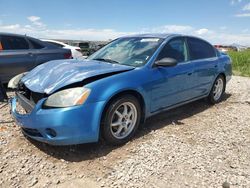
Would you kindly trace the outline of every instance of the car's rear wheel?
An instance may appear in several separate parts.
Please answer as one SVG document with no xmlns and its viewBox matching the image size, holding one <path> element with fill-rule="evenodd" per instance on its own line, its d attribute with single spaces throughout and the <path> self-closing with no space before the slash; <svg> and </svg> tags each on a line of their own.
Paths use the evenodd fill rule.
<svg viewBox="0 0 250 188">
<path fill-rule="evenodd" d="M 140 122 L 141 114 L 141 110 L 140 105 L 138 101 L 134 96 L 130 95 L 124 95 L 124 96 L 114 99 L 108 106 L 105 112 L 104 113 L 104 117 L 102 123 L 102 131 L 104 139 L 109 143 L 115 145 L 123 144 L 130 140 L 136 131 Z"/>
<path fill-rule="evenodd" d="M 224 93 L 225 91 L 226 83 L 224 77 L 221 75 L 219 75 L 216 79 L 214 83 L 212 88 L 208 97 L 209 102 L 213 104 L 215 104 L 221 101 Z"/>
</svg>

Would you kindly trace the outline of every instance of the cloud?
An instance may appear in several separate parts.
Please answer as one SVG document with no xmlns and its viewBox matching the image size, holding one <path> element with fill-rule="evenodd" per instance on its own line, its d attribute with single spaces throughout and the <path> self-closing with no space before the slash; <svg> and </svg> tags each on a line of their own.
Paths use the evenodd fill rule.
<svg viewBox="0 0 250 188">
<path fill-rule="evenodd" d="M 250 11 L 250 3 L 249 3 L 245 5 L 242 10 L 245 11 Z"/>
<path fill-rule="evenodd" d="M 30 16 L 26 18 L 33 24 L 40 27 L 45 27 L 46 25 L 40 21 L 42 19 L 40 17 L 36 16 Z"/>
<path fill-rule="evenodd" d="M 242 33 L 230 34 L 225 32 L 225 29 L 228 29 L 224 26 L 221 27 L 217 30 L 219 31 L 212 30 L 208 28 L 195 28 L 191 26 L 186 26 L 188 25 L 183 26 L 179 25 L 178 27 L 167 27 L 168 29 L 166 30 L 171 31 L 176 31 L 176 28 L 181 28 L 183 29 L 178 29 L 178 32 L 176 33 L 191 35 L 195 35 L 205 39 L 213 44 L 231 44 L 235 43 L 243 45 L 247 45 L 250 46 L 250 34 L 246 33 Z M 160 32 L 161 30 L 156 30 L 164 27 L 156 27 L 158 28 L 150 29 L 157 32 L 158 31 Z M 246 29 L 245 32 L 247 31 Z"/>
<path fill-rule="evenodd" d="M 35 22 L 39 22 L 42 18 L 36 18 L 32 17 L 34 18 L 30 18 L 31 24 L 22 25 L 18 24 L 4 25 L 0 25 L 0 31 L 5 32 L 17 33 L 22 34 L 27 34 L 27 35 L 39 38 L 58 39 L 64 39 L 87 40 L 105 40 L 114 39 L 122 36 L 140 33 L 176 33 L 190 35 L 195 35 L 205 39 L 214 44 L 229 44 L 236 43 L 244 45 L 250 45 L 250 34 L 248 34 L 248 30 L 239 33 L 233 34 L 226 33 L 226 30 L 221 30 L 223 29 L 218 28 L 218 30 L 212 30 L 208 28 L 196 28 L 189 25 L 165 25 L 152 28 L 146 28 L 136 31 L 127 32 L 114 30 L 109 28 L 99 29 L 84 28 L 78 29 L 57 29 L 49 28 L 45 25 L 42 27 L 36 24 L 32 24 Z M 225 29 L 225 27 L 222 28 Z"/>
<path fill-rule="evenodd" d="M 135 33 L 131 32 L 122 32 L 111 29 L 66 29 L 64 30 L 49 30 L 49 32 L 47 32 L 45 36 L 49 38 L 56 38 L 69 39 L 94 40 L 107 40 L 116 38 L 121 36 L 133 34 Z"/>
<path fill-rule="evenodd" d="M 35 22 L 40 20 L 42 18 L 35 16 L 30 16 L 26 18 L 32 22 Z"/>
<path fill-rule="evenodd" d="M 245 33 L 249 33 L 250 30 L 248 29 L 244 29 L 240 32 Z"/>
<path fill-rule="evenodd" d="M 234 43 L 242 45 L 250 46 L 250 34 L 234 34 L 220 33 L 216 33 L 216 35 L 207 36 L 207 38 L 206 39 L 213 42 L 215 45 L 215 43 L 218 44 L 232 44 Z"/>
<path fill-rule="evenodd" d="M 246 17 L 250 17 L 250 13 L 239 13 L 241 14 L 236 14 L 235 17 L 240 17 L 238 18 Z"/>
<path fill-rule="evenodd" d="M 203 35 L 208 33 L 210 31 L 208 29 L 204 28 L 198 30 L 195 32 L 199 35 Z"/>
<path fill-rule="evenodd" d="M 150 33 L 148 32 L 153 33 L 188 33 L 194 29 L 190 26 L 186 25 L 165 25 L 163 26 L 152 28 L 146 28 L 142 29 L 142 32 L 145 33 Z"/>
<path fill-rule="evenodd" d="M 222 26 L 218 29 L 222 30 L 226 30 L 228 28 L 226 26 Z"/>
<path fill-rule="evenodd" d="M 230 4 L 233 5 L 238 4 L 236 3 L 241 3 L 243 1 L 241 0 L 231 0 Z"/>
<path fill-rule="evenodd" d="M 11 25 L 3 25 L 1 26 L 0 24 L 0 29 L 3 30 L 16 30 L 20 28 L 20 25 L 18 24 L 15 24 Z"/>
<path fill-rule="evenodd" d="M 152 28 L 150 29 L 145 29 L 145 27 L 142 31 L 142 33 L 175 33 L 191 35 L 194 34 L 202 36 L 208 34 L 212 34 L 213 32 L 213 31 L 206 28 L 197 29 L 191 26 L 187 25 L 164 25 L 164 26 Z"/>
<path fill-rule="evenodd" d="M 107 40 L 116 38 L 122 36 L 127 35 L 134 34 L 134 32 L 124 32 L 118 31 L 111 29 L 64 29 L 60 30 L 50 29 L 46 27 L 40 27 L 36 25 L 30 24 L 29 24 L 22 26 L 18 24 L 13 24 L 15 25 L 0 25 L 0 31 L 2 32 L 6 32 L 22 34 L 26 34 L 35 37 L 40 38 L 61 39 L 65 39 L 86 40 Z"/>
<path fill-rule="evenodd" d="M 243 17 L 250 17 L 250 11 L 249 13 L 250 9 L 250 3 L 249 3 L 245 5 L 242 9 L 243 12 L 238 14 L 233 15 L 236 17 L 242 18 Z"/>
</svg>

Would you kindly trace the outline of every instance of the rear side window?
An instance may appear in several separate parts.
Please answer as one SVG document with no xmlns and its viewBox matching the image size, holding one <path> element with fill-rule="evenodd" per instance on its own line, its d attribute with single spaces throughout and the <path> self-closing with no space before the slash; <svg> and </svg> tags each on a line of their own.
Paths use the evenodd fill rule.
<svg viewBox="0 0 250 188">
<path fill-rule="evenodd" d="M 29 45 L 27 41 L 26 42 L 25 38 L 21 37 L 11 36 L 2 36 L 1 39 L 1 43 L 3 50 L 14 50 L 29 49 Z"/>
<path fill-rule="evenodd" d="M 29 40 L 32 45 L 34 49 L 40 49 L 45 47 L 43 46 L 37 42 L 31 39 L 29 39 Z"/>
<path fill-rule="evenodd" d="M 190 56 L 191 60 L 203 59 L 208 58 L 216 57 L 216 54 L 213 46 L 206 42 L 199 39 L 193 38 L 188 38 L 187 41 L 188 41 L 189 51 Z"/>
</svg>

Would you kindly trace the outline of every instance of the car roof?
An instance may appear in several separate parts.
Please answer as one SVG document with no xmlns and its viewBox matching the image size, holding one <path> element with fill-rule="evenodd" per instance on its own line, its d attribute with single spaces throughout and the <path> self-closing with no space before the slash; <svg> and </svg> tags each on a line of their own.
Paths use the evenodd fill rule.
<svg viewBox="0 0 250 188">
<path fill-rule="evenodd" d="M 69 45 L 60 41 L 48 39 L 39 39 L 42 41 L 49 42 L 53 42 L 58 44 L 67 45 Z"/>
<path fill-rule="evenodd" d="M 77 49 L 81 49 L 81 48 L 77 46 L 73 46 L 60 41 L 55 40 L 51 39 L 40 39 L 41 41 L 48 42 L 52 42 L 63 45 L 64 47 L 68 47 Z"/>
<path fill-rule="evenodd" d="M 145 37 L 160 38 L 165 39 L 169 37 L 178 36 L 184 36 L 180 34 L 176 34 L 162 33 L 147 33 L 145 34 L 138 34 L 130 35 L 122 37 L 122 38 L 131 37 Z"/>
<path fill-rule="evenodd" d="M 20 37 L 26 37 L 34 40 L 38 40 L 39 42 L 43 42 L 38 39 L 33 37 L 31 37 L 27 35 L 18 34 L 12 33 L 0 32 L 0 36 L 7 36 Z"/>
<path fill-rule="evenodd" d="M 144 37 L 157 38 L 166 39 L 172 37 L 184 37 L 195 38 L 201 40 L 210 44 L 211 45 L 210 43 L 202 38 L 190 35 L 179 34 L 160 33 L 148 33 L 146 34 L 141 34 L 129 35 L 121 37 L 119 38 L 123 38 L 138 37 Z"/>
<path fill-rule="evenodd" d="M 27 35 L 24 35 L 12 33 L 0 32 L 0 35 L 11 36 L 18 36 L 23 37 L 27 36 L 28 37 Z"/>
</svg>

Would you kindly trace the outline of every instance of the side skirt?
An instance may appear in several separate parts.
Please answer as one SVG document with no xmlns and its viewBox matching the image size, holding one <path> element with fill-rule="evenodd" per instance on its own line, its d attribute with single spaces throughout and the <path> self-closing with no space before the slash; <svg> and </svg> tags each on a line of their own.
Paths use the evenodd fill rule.
<svg viewBox="0 0 250 188">
<path fill-rule="evenodd" d="M 146 119 L 150 117 L 159 113 L 167 111 L 181 106 L 192 102 L 196 101 L 200 99 L 205 98 L 209 95 L 207 94 L 205 95 L 203 95 L 199 97 L 196 97 L 192 99 L 182 102 L 178 103 L 174 105 L 169 106 L 165 108 L 162 108 L 158 110 L 151 113 Z"/>
</svg>

